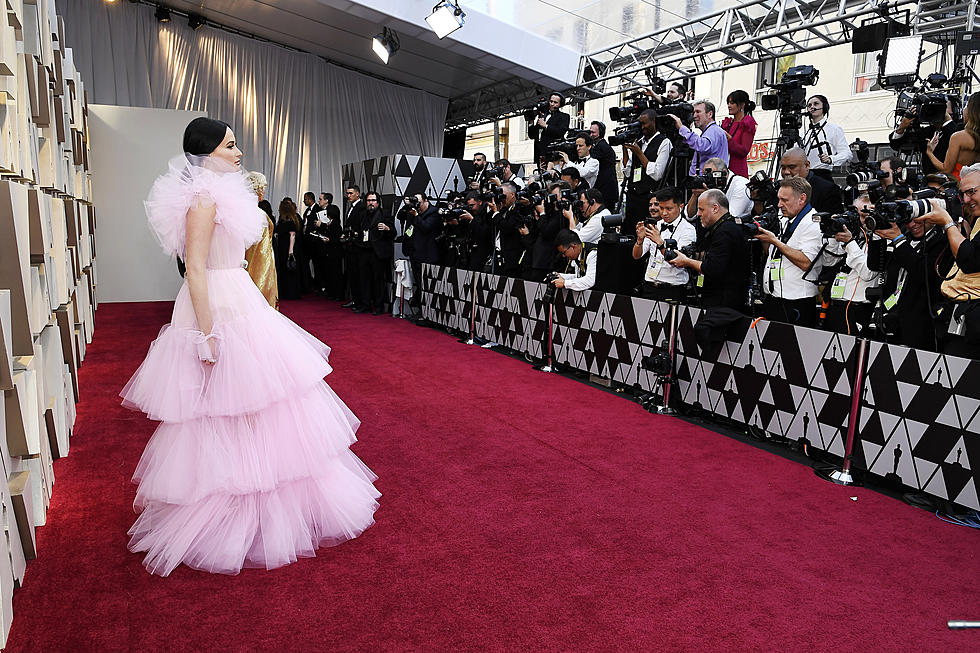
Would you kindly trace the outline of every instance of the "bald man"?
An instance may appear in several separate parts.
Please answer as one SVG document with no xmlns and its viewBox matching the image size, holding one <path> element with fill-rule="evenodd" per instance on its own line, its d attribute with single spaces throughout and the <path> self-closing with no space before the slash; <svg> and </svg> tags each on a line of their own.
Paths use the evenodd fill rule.
<svg viewBox="0 0 980 653">
<path fill-rule="evenodd" d="M 841 213 L 844 209 L 840 187 L 816 174 L 811 170 L 809 161 L 801 148 L 797 147 L 786 151 L 780 161 L 781 178 L 801 177 L 807 180 L 811 185 L 813 192 L 810 202 L 814 209 L 819 212 Z"/>
</svg>

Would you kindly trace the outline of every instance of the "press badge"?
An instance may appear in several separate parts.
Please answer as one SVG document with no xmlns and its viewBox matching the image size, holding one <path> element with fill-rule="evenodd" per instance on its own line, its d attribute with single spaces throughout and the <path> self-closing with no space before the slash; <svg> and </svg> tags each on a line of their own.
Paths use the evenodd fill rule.
<svg viewBox="0 0 980 653">
<path fill-rule="evenodd" d="M 703 288 L 704 284 L 704 276 L 703 274 L 699 274 L 697 278 L 696 285 L 699 288 Z"/>
<path fill-rule="evenodd" d="M 363 242 L 369 242 L 369 231 L 365 230 L 363 233 Z"/>
<path fill-rule="evenodd" d="M 405 236 L 409 238 L 411 238 L 413 234 L 414 229 L 414 225 L 408 227 L 405 231 Z"/>
<path fill-rule="evenodd" d="M 842 299 L 844 296 L 847 277 L 847 273 L 838 273 L 835 278 L 831 290 L 831 299 Z"/>
<path fill-rule="evenodd" d="M 636 183 L 640 182 L 642 178 L 642 168 L 638 167 L 633 170 L 633 182 Z"/>
<path fill-rule="evenodd" d="M 781 281 L 783 278 L 783 270 L 780 261 L 771 261 L 769 265 L 770 268 L 769 273 L 770 280 L 775 281 Z"/>
<path fill-rule="evenodd" d="M 657 262 L 650 266 L 648 266 L 644 280 L 652 282 L 656 281 L 659 276 L 662 266 Z"/>
</svg>

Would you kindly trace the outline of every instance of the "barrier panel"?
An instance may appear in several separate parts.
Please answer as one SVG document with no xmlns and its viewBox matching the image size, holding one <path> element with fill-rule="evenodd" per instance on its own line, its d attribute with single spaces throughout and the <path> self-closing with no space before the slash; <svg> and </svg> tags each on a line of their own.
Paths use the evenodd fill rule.
<svg viewBox="0 0 980 653">
<path fill-rule="evenodd" d="M 816 449 L 843 457 L 859 341 L 853 336 L 762 320 L 731 335 L 714 361 L 701 359 L 693 328 L 701 311 L 696 306 L 678 306 L 676 373 L 681 402 L 795 441 L 805 439 Z M 855 466 L 878 476 L 896 475 L 906 486 L 978 510 L 977 476 L 970 461 L 980 465 L 980 361 L 915 350 L 898 345 L 869 341 L 861 414 L 853 452 Z M 668 347 L 670 304 L 628 296 L 589 291 L 559 291 L 555 302 L 552 332 L 555 363 L 649 392 L 659 392 L 656 374 L 641 368 L 642 357 Z M 436 323 L 468 334 L 475 288 L 476 305 L 474 329 L 477 336 L 543 359 L 548 335 L 547 306 L 541 301 L 545 284 L 425 264 L 422 285 L 423 316 Z"/>
</svg>

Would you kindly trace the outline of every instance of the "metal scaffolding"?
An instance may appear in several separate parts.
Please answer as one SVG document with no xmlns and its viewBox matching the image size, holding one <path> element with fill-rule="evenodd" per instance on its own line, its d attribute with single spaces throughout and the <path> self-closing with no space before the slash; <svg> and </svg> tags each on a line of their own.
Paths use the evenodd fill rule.
<svg viewBox="0 0 980 653">
<path fill-rule="evenodd" d="M 573 100 L 583 100 L 621 93 L 649 84 L 647 73 L 654 70 L 664 78 L 684 78 L 847 43 L 855 27 L 887 10 L 890 17 L 908 9 L 914 32 L 942 45 L 951 45 L 955 36 L 978 25 L 978 0 L 899 0 L 886 3 L 881 0 L 744 0 L 737 5 L 652 32 L 585 55 L 581 61 L 577 87 L 565 91 L 566 96 Z M 469 126 L 512 115 L 529 106 L 548 89 L 514 78 L 451 100 L 447 120 L 448 127 Z"/>
</svg>

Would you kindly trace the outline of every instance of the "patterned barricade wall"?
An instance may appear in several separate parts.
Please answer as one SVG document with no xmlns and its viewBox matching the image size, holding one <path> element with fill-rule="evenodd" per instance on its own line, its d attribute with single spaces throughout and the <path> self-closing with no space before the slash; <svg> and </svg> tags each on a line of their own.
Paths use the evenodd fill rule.
<svg viewBox="0 0 980 653">
<path fill-rule="evenodd" d="M 693 306 L 678 306 L 677 375 L 681 400 L 687 405 L 794 440 L 805 439 L 816 449 L 843 456 L 856 363 L 857 339 L 847 335 L 762 320 L 751 327 L 748 321 L 725 342 L 715 360 L 701 359 L 693 331 L 701 310 Z M 972 461 L 980 464 L 980 362 L 875 342 L 870 345 L 860 427 L 854 449 L 854 464 L 879 476 L 895 473 L 905 485 L 973 509 L 980 509 Z M 554 307 L 554 362 L 645 391 L 658 391 L 657 378 L 641 366 L 641 358 L 667 346 L 670 304 L 593 291 L 559 291 Z M 541 301 L 545 285 L 476 272 L 476 335 L 540 359 L 547 339 L 547 307 Z M 430 307 L 427 319 L 466 332 L 469 327 L 469 273 L 436 266 L 424 266 L 423 305 Z"/>
</svg>

